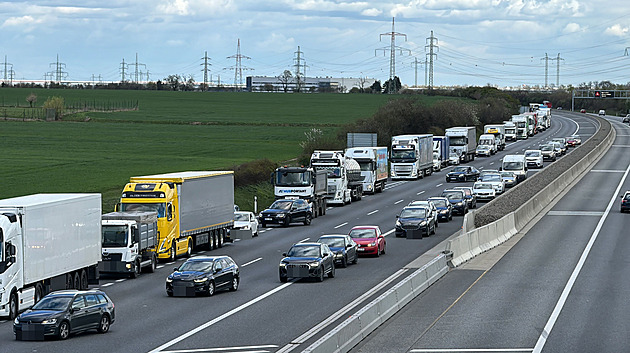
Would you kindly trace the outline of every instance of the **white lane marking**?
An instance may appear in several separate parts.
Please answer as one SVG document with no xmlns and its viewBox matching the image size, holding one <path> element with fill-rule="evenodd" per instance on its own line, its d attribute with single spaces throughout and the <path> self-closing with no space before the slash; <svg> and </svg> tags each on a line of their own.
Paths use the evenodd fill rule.
<svg viewBox="0 0 630 353">
<path fill-rule="evenodd" d="M 368 216 L 376 213 L 380 211 L 378 209 L 373 211 L 372 211 L 366 214 L 368 215 Z"/>
<path fill-rule="evenodd" d="M 615 147 L 626 148 L 630 148 L 630 145 L 613 145 L 610 147 Z"/>
<path fill-rule="evenodd" d="M 114 284 L 114 282 L 109 282 L 111 283 L 106 283 L 100 286 L 102 287 L 106 287 L 110 286 Z"/>
<path fill-rule="evenodd" d="M 383 235 L 384 237 L 389 235 L 393 233 L 395 230 L 396 229 L 392 229 L 388 231 L 389 232 L 383 233 Z"/>
<path fill-rule="evenodd" d="M 295 282 L 289 282 L 283 284 L 264 294 L 231 310 L 224 314 L 201 325 L 158 347 L 148 353 L 156 353 L 161 351 L 213 325 L 235 314 L 260 301 L 286 288 Z"/>
<path fill-rule="evenodd" d="M 160 269 L 166 266 L 164 265 L 159 265 L 155 267 L 157 268 L 155 269 Z"/>
<path fill-rule="evenodd" d="M 546 214 L 549 216 L 596 216 L 601 217 L 604 213 L 605 212 L 587 211 L 550 211 Z"/>
<path fill-rule="evenodd" d="M 237 351 L 243 353 L 258 353 L 258 352 L 262 353 L 269 352 L 268 350 L 262 350 L 260 349 L 273 348 L 277 348 L 277 345 L 262 345 L 258 346 L 249 346 L 231 347 L 209 348 L 196 349 L 176 350 L 160 351 L 163 353 L 176 353 L 199 352 L 214 352 L 233 351 Z"/>
<path fill-rule="evenodd" d="M 591 172 L 595 172 L 608 173 L 623 173 L 626 171 L 622 170 L 595 170 L 593 169 L 589 171 Z"/>
<path fill-rule="evenodd" d="M 244 267 L 259 261 L 262 260 L 262 257 L 255 259 L 246 263 L 241 265 L 241 267 Z"/>
<path fill-rule="evenodd" d="M 298 243 L 302 243 L 307 241 L 311 239 L 310 238 L 306 238 L 304 239 L 303 239 L 299 241 L 298 242 Z"/>
<path fill-rule="evenodd" d="M 540 353 L 544 347 L 548 336 L 549 336 L 559 316 L 577 278 L 588 256 L 593 245 L 597 238 L 608 215 L 613 206 L 617 201 L 621 189 L 624 184 L 630 170 L 630 164 L 624 174 L 611 198 L 609 203 L 604 213 L 600 219 L 594 231 L 568 281 L 555 307 L 536 344 L 533 352 Z"/>
<path fill-rule="evenodd" d="M 124 281 L 128 279 L 124 278 L 123 278 L 121 279 L 115 280 L 116 283 L 119 283 Z"/>
<path fill-rule="evenodd" d="M 492 165 L 496 162 L 490 162 L 489 165 Z"/>
<path fill-rule="evenodd" d="M 424 193 L 426 191 L 421 191 L 416 194 L 416 195 L 420 195 Z"/>
<path fill-rule="evenodd" d="M 327 326 L 338 319 L 344 316 L 347 316 L 347 312 L 355 308 L 362 302 L 409 270 L 407 269 L 399 269 L 399 270 L 373 288 L 363 294 L 330 316 L 325 320 L 321 322 L 279 350 L 275 353 L 285 353 L 289 352 L 321 331 Z"/>
<path fill-rule="evenodd" d="M 483 348 L 475 349 L 457 349 L 453 348 L 451 349 L 413 349 L 408 352 L 413 353 L 446 353 L 469 352 L 481 352 L 479 353 L 488 352 L 531 352 L 534 350 L 531 348 L 495 348 L 481 349 Z"/>
<path fill-rule="evenodd" d="M 580 127 L 580 126 L 577 121 L 573 120 L 570 121 L 573 121 L 576 125 L 577 126 L 575 132 L 571 135 L 577 135 L 579 131 Z"/>
<path fill-rule="evenodd" d="M 443 185 L 443 183 L 440 183 L 435 186 L 438 187 L 439 187 Z"/>
<path fill-rule="evenodd" d="M 403 201 L 402 199 L 397 201 L 393 204 L 398 204 L 404 201 L 404 200 Z"/>
<path fill-rule="evenodd" d="M 405 183 L 407 183 L 407 181 L 400 181 L 396 182 L 392 182 L 386 185 L 385 190 L 390 189 L 396 187 Z"/>
<path fill-rule="evenodd" d="M 334 227 L 334 229 L 337 229 L 344 226 L 348 224 L 348 222 L 345 222 L 339 225 Z"/>
</svg>

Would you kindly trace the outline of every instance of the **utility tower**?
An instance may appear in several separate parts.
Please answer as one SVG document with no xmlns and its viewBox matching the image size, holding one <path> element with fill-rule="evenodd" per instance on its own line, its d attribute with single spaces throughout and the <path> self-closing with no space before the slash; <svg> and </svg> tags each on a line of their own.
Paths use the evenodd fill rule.
<svg viewBox="0 0 630 353">
<path fill-rule="evenodd" d="M 414 87 L 417 87 L 418 85 L 418 65 L 424 65 L 425 67 L 425 80 L 424 84 L 426 87 L 426 79 L 427 81 L 426 72 L 426 61 L 418 61 L 418 57 L 414 57 L 414 61 L 415 62 L 411 63 L 414 68 L 415 72 L 415 76 Z"/>
<path fill-rule="evenodd" d="M 124 59 L 123 57 L 121 64 L 120 63 L 121 78 L 121 82 L 126 82 L 126 76 L 125 71 L 127 70 L 128 64 L 126 64 Z"/>
<path fill-rule="evenodd" d="M 545 61 L 545 83 L 544 87 L 545 89 L 548 88 L 548 63 L 550 59 L 547 53 L 545 53 L 545 57 L 540 59 Z"/>
<path fill-rule="evenodd" d="M 550 58 L 547 60 L 554 60 L 557 62 L 556 73 L 556 87 L 559 87 L 560 63 L 561 60 L 565 60 L 564 59 L 560 57 L 560 53 L 559 52 L 556 58 Z"/>
<path fill-rule="evenodd" d="M 390 53 L 390 71 L 389 82 L 393 85 L 393 89 L 389 89 L 389 94 L 396 93 L 397 89 L 396 85 L 394 84 L 395 72 L 395 56 L 397 49 L 402 56 L 404 50 L 410 54 L 410 50 L 397 46 L 396 47 L 395 40 L 396 36 L 402 36 L 407 40 L 406 34 L 395 32 L 395 27 L 394 18 L 392 18 L 392 31 L 387 33 L 380 34 L 379 40 L 381 40 L 383 36 L 390 36 L 390 45 L 386 47 L 380 48 L 375 50 L 375 55 L 377 50 L 383 50 L 384 56 L 388 49 Z"/>
<path fill-rule="evenodd" d="M 425 45 L 425 52 L 429 47 L 429 52 L 426 54 L 428 58 L 427 57 L 428 65 L 428 88 L 431 89 L 433 88 L 434 64 L 434 58 L 437 59 L 437 51 L 440 49 L 437 45 L 438 41 L 436 37 L 435 38 L 433 34 L 432 30 L 430 37 L 426 39 L 427 43 L 429 44 Z"/>
<path fill-rule="evenodd" d="M 234 58 L 236 62 L 234 66 L 233 66 L 228 69 L 233 69 L 235 73 L 234 80 L 235 90 L 242 87 L 243 82 L 242 81 L 242 70 L 253 70 L 250 68 L 242 66 L 242 58 L 248 59 L 252 58 L 241 54 L 240 47 L 240 37 L 237 44 L 237 53 L 234 55 L 226 57 L 229 59 Z"/>
<path fill-rule="evenodd" d="M 7 62 L 7 57 L 5 54 L 5 58 L 3 64 L 2 62 L 3 70 L 3 82 L 6 84 L 8 81 L 10 85 L 12 85 L 12 81 L 15 73 L 13 69 L 13 64 Z"/>
<path fill-rule="evenodd" d="M 306 68 L 308 67 L 303 57 L 303 53 L 300 49 L 299 45 L 296 52 L 293 53 L 297 56 L 294 59 L 295 64 L 294 65 L 295 69 L 296 89 L 297 92 L 301 92 L 304 84 L 306 80 Z"/>
<path fill-rule="evenodd" d="M 208 57 L 207 52 L 206 50 L 203 58 L 200 58 L 205 62 L 202 64 L 203 68 L 201 71 L 203 72 L 203 79 L 204 89 L 207 90 L 208 88 L 208 74 L 209 70 L 208 66 L 211 66 L 211 64 L 207 63 L 209 62 L 207 61 L 212 59 Z"/>
<path fill-rule="evenodd" d="M 141 66 L 145 68 L 146 70 L 146 65 L 138 62 L 138 55 L 136 52 L 135 63 L 130 64 L 135 67 L 134 78 L 133 82 L 135 83 L 139 83 L 141 76 L 139 68 Z"/>
<path fill-rule="evenodd" d="M 54 66 L 54 71 L 52 72 L 53 76 L 54 74 L 55 82 L 60 83 L 61 83 L 63 79 L 67 78 L 68 74 L 65 70 L 64 72 L 66 65 L 67 64 L 59 62 L 59 57 L 57 53 L 57 58 L 56 62 L 48 64 L 51 66 Z"/>
</svg>

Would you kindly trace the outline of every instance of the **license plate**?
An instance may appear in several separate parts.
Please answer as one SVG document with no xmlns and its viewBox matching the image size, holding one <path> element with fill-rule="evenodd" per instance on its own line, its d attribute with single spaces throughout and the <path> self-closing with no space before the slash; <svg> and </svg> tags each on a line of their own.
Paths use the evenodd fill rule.
<svg viewBox="0 0 630 353">
<path fill-rule="evenodd" d="M 361 252 L 365 250 L 364 248 L 359 248 L 356 250 Z"/>
<path fill-rule="evenodd" d="M 273 219 L 271 218 L 265 218 L 266 221 L 270 221 Z"/>
</svg>

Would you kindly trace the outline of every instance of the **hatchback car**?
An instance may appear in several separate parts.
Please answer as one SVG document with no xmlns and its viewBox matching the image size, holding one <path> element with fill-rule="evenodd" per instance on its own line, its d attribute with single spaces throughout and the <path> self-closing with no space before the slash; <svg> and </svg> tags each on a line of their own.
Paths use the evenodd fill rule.
<svg viewBox="0 0 630 353">
<path fill-rule="evenodd" d="M 556 157 L 563 156 L 565 153 L 566 155 L 566 149 L 562 143 L 556 141 L 552 141 L 548 143 L 551 144 L 554 148 L 555 153 L 556 151 Z"/>
<path fill-rule="evenodd" d="M 516 175 L 512 172 L 508 171 L 501 171 L 500 174 L 504 181 L 506 189 L 507 188 L 512 187 L 516 185 L 517 183 L 517 179 Z"/>
<path fill-rule="evenodd" d="M 584 109 L 580 109 L 580 113 L 586 113 L 586 110 Z"/>
<path fill-rule="evenodd" d="M 622 213 L 627 211 L 630 210 L 630 191 L 626 191 L 622 198 L 620 210 Z"/>
<path fill-rule="evenodd" d="M 226 289 L 232 291 L 237 291 L 240 281 L 239 268 L 235 261 L 229 256 L 214 256 L 212 257 L 195 257 L 189 259 L 176 269 L 166 279 L 166 291 L 168 296 L 194 296 L 198 294 L 209 296 L 214 295 L 217 290 Z"/>
<path fill-rule="evenodd" d="M 441 196 L 447 198 L 451 204 L 453 208 L 453 213 L 457 213 L 462 215 L 468 212 L 468 204 L 465 198 L 465 193 L 463 190 L 447 189 L 442 192 Z"/>
<path fill-rule="evenodd" d="M 492 184 L 494 188 L 497 195 L 503 193 L 505 189 L 505 183 L 502 176 L 498 173 L 489 173 L 491 174 L 486 174 L 481 178 L 478 180 L 483 182 Z"/>
<path fill-rule="evenodd" d="M 268 208 L 261 212 L 259 217 L 261 226 L 265 228 L 267 224 L 275 223 L 287 227 L 294 222 L 303 222 L 304 225 L 310 225 L 312 218 L 312 211 L 310 205 L 305 200 L 299 199 L 281 199 L 276 201 Z"/>
<path fill-rule="evenodd" d="M 358 244 L 351 239 L 348 235 L 324 235 L 319 238 L 317 242 L 320 243 L 326 244 L 334 254 L 334 259 L 335 263 L 339 263 L 341 267 L 345 268 L 349 263 L 356 264 L 358 263 Z"/>
<path fill-rule="evenodd" d="M 457 182 L 472 181 L 476 181 L 479 175 L 479 171 L 475 167 L 469 166 L 456 166 L 451 172 L 447 173 L 446 178 L 446 182 Z"/>
<path fill-rule="evenodd" d="M 435 233 L 436 227 L 436 223 L 434 219 L 430 214 L 430 210 L 425 207 L 406 206 L 396 217 L 397 219 L 395 225 L 395 233 L 396 237 L 407 237 L 409 232 L 418 232 L 422 238 L 423 235 L 429 236 Z"/>
<path fill-rule="evenodd" d="M 452 152 L 449 155 L 448 162 L 449 160 L 449 165 L 459 165 L 460 163 L 460 158 L 456 153 Z"/>
<path fill-rule="evenodd" d="M 253 212 L 244 211 L 234 212 L 234 222 L 233 229 L 238 230 L 250 231 L 252 237 L 258 236 L 258 232 L 259 222 L 257 218 Z"/>
<path fill-rule="evenodd" d="M 283 257 L 279 265 L 279 278 L 282 283 L 287 282 L 289 278 L 314 278 L 321 283 L 326 275 L 332 279 L 335 275 L 335 271 L 334 256 L 332 251 L 326 244 L 320 243 L 298 243 L 293 245 L 287 253 L 283 253 Z"/>
<path fill-rule="evenodd" d="M 493 185 L 488 182 L 478 181 L 474 183 L 473 188 L 475 194 L 479 200 L 491 200 L 495 198 L 496 196 L 496 192 Z"/>
<path fill-rule="evenodd" d="M 478 145 L 475 151 L 476 156 L 486 156 L 488 157 L 492 155 L 492 150 L 491 146 L 487 145 Z"/>
<path fill-rule="evenodd" d="M 349 235 L 358 245 L 358 251 L 360 255 L 371 255 L 380 256 L 381 254 L 385 254 L 386 248 L 386 241 L 381 231 L 379 226 L 354 226 L 349 233 Z"/>
<path fill-rule="evenodd" d="M 527 165 L 528 167 L 532 167 L 541 168 L 544 166 L 543 159 L 542 151 L 540 150 L 526 150 L 524 154 L 526 159 Z"/>
<path fill-rule="evenodd" d="M 452 216 L 453 210 L 452 206 L 447 198 L 441 197 L 430 197 L 428 200 L 432 202 L 435 205 L 438 212 L 438 221 L 448 222 L 448 221 L 452 220 Z"/>
<path fill-rule="evenodd" d="M 16 339 L 21 340 L 42 340 L 47 336 L 55 336 L 63 340 L 68 338 L 70 334 L 88 330 L 95 329 L 100 333 L 108 332 L 111 324 L 115 321 L 115 306 L 111 299 L 103 292 L 99 290 L 89 290 L 85 291 L 73 290 L 63 290 L 51 293 L 45 296 L 30 309 L 21 314 L 14 320 L 13 329 Z"/>
<path fill-rule="evenodd" d="M 543 161 L 547 160 L 548 161 L 553 161 L 557 160 L 556 153 L 554 146 L 550 144 L 543 144 L 545 145 L 540 145 L 539 148 L 541 152 L 543 157 Z"/>
</svg>

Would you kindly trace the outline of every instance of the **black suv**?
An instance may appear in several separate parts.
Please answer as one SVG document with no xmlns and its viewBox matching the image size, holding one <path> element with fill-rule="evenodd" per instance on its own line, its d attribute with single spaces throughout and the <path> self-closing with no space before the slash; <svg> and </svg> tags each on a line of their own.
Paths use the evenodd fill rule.
<svg viewBox="0 0 630 353">
<path fill-rule="evenodd" d="M 60 339 L 67 339 L 71 333 L 95 329 L 100 333 L 106 333 L 115 319 L 114 303 L 104 292 L 97 290 L 80 291 L 76 290 L 63 290 L 48 294 L 31 308 L 20 315 L 14 321 L 13 329 L 17 340 L 44 340 L 44 336 L 56 336 Z"/>
<path fill-rule="evenodd" d="M 287 227 L 293 222 L 303 222 L 304 225 L 310 225 L 312 218 L 312 211 L 310 205 L 305 200 L 299 199 L 283 199 L 279 200 L 276 200 L 271 206 L 260 213 L 259 218 L 261 226 L 265 228 L 267 224 L 280 224 L 285 227 Z"/>
</svg>

